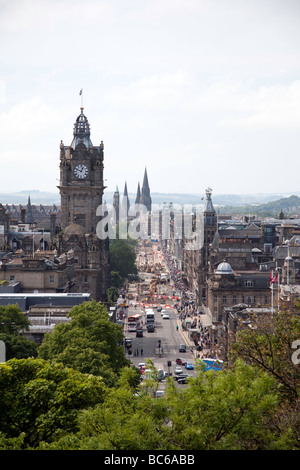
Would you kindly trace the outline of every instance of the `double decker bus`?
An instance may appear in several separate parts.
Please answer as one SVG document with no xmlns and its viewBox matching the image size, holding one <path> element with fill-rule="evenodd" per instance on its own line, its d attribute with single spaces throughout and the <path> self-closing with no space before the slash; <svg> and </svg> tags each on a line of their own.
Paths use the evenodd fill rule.
<svg viewBox="0 0 300 470">
<path fill-rule="evenodd" d="M 128 331 L 135 331 L 139 328 L 141 327 L 142 315 L 140 314 L 136 314 L 134 315 L 130 315 L 128 318 Z"/>
</svg>

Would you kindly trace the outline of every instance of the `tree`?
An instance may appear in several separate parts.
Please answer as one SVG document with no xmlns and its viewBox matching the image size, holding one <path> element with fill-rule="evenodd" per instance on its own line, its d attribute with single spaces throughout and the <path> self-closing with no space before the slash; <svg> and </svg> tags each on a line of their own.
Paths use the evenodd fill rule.
<svg viewBox="0 0 300 470">
<path fill-rule="evenodd" d="M 123 278 L 127 278 L 129 274 L 137 274 L 136 259 L 136 255 L 134 245 L 131 240 L 121 239 L 110 240 L 110 258 L 111 272 L 117 272 Z"/>
<path fill-rule="evenodd" d="M 50 442 L 70 433 L 78 431 L 77 416 L 79 411 L 102 402 L 106 393 L 106 389 L 101 378 L 90 375 L 82 374 L 57 363 L 50 364 L 40 359 L 12 359 L 4 364 L 0 364 L 0 447 L 7 448 L 19 446 L 35 448 L 41 441 Z"/>
<path fill-rule="evenodd" d="M 8 304 L 10 305 L 4 306 L 0 305 L 0 333 L 11 335 L 19 335 L 20 331 L 24 330 L 29 331 L 30 323 L 28 319 L 17 305 L 12 305 Z"/>
<path fill-rule="evenodd" d="M 216 373 L 198 368 L 196 378 L 191 378 L 184 390 L 176 387 L 173 379 L 169 377 L 165 398 L 154 398 L 151 393 L 137 393 L 136 388 L 132 381 L 132 374 L 123 376 L 118 388 L 109 390 L 105 396 L 104 403 L 78 413 L 79 431 L 68 438 L 64 437 L 56 442 L 42 448 L 61 449 L 68 448 L 102 450 L 183 450 L 187 451 L 208 450 L 254 450 L 297 449 L 297 438 L 289 427 L 282 428 L 275 426 L 272 420 L 280 411 L 280 396 L 275 378 L 263 371 L 239 361 L 233 367 Z"/>
<path fill-rule="evenodd" d="M 279 383 L 282 395 L 290 401 L 294 401 L 299 399 L 300 385 L 300 370 L 298 365 L 293 363 L 293 356 L 294 350 L 292 346 L 294 342 L 300 339 L 300 317 L 287 311 L 276 313 L 272 317 L 263 317 L 253 318 L 252 323 L 252 328 L 244 329 L 238 332 L 236 343 L 231 346 L 230 357 L 234 362 L 237 358 L 241 358 L 249 363 L 271 374 Z"/>
<path fill-rule="evenodd" d="M 32 357 L 36 357 L 38 353 L 37 354 L 38 345 L 33 341 L 27 339 L 23 337 L 15 335 L 0 334 L 0 340 L 4 341 L 6 348 L 6 360 L 14 358 L 18 359 Z"/>
<path fill-rule="evenodd" d="M 56 325 L 53 332 L 45 335 L 43 342 L 38 350 L 38 356 L 46 360 L 54 360 L 83 373 L 88 373 L 103 377 L 108 385 L 113 386 L 121 370 L 124 366 L 129 365 L 129 361 L 126 359 L 123 346 L 123 333 L 120 326 L 110 321 L 108 314 L 103 304 L 95 301 L 91 301 L 72 308 L 68 315 L 72 320 L 67 323 Z"/>
<path fill-rule="evenodd" d="M 33 341 L 27 339 L 19 335 L 23 331 L 28 331 L 30 326 L 29 320 L 18 306 L 19 305 L 8 305 L 6 306 L 0 306 L 0 339 L 5 343 L 6 349 L 6 360 L 13 358 L 18 358 L 37 357 L 37 344 Z"/>
</svg>

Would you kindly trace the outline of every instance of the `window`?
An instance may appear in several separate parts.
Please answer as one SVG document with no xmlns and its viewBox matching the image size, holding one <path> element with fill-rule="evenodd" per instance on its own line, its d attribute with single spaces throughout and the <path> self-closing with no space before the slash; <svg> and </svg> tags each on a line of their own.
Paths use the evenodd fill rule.
<svg viewBox="0 0 300 470">
<path fill-rule="evenodd" d="M 226 304 L 227 302 L 227 296 L 223 296 L 223 304 Z"/>
<path fill-rule="evenodd" d="M 88 276 L 86 275 L 84 275 L 84 282 L 87 283 L 88 281 Z"/>
<path fill-rule="evenodd" d="M 54 283 L 54 275 L 50 275 L 49 277 L 49 281 L 50 283 Z"/>
<path fill-rule="evenodd" d="M 236 295 L 233 295 L 233 304 L 236 304 L 237 303 L 237 299 Z"/>
<path fill-rule="evenodd" d="M 244 286 L 248 288 L 250 287 L 254 287 L 254 281 L 252 280 L 245 280 L 244 282 Z"/>
</svg>

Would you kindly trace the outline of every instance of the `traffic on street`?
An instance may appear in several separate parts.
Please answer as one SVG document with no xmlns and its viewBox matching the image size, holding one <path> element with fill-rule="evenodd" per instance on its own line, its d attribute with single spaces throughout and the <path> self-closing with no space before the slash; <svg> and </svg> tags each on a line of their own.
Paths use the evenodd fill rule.
<svg viewBox="0 0 300 470">
<path fill-rule="evenodd" d="M 124 345 L 126 354 L 130 361 L 143 372 L 146 368 L 147 358 L 151 360 L 160 374 L 160 390 L 163 390 L 166 377 L 171 376 L 175 379 L 179 386 L 185 384 L 188 377 L 195 375 L 195 367 L 194 342 L 188 340 L 186 333 L 182 328 L 181 313 L 178 307 L 182 293 L 176 286 L 167 265 L 159 242 L 144 241 L 138 243 L 137 256 L 137 264 L 139 275 L 139 280 L 130 282 L 123 290 L 118 301 L 117 318 L 123 328 L 125 339 Z"/>
</svg>

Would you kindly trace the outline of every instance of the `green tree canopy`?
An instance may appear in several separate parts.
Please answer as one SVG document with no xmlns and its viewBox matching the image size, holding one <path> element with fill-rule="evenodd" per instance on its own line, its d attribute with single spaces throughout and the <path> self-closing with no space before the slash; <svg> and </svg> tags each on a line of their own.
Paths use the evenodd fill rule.
<svg viewBox="0 0 300 470">
<path fill-rule="evenodd" d="M 196 378 L 192 378 L 184 389 L 177 388 L 173 379 L 169 379 L 165 398 L 155 398 L 149 393 L 139 393 L 122 378 L 122 385 L 116 389 L 110 389 L 103 404 L 83 411 L 79 414 L 79 432 L 43 448 L 62 449 L 67 448 L 105 450 L 258 450 L 285 449 L 297 449 L 297 437 L 288 423 L 280 427 L 275 419 L 280 409 L 280 397 L 276 380 L 269 374 L 238 360 L 234 368 L 215 373 L 211 371 L 206 372 L 199 368 Z M 129 375 L 128 380 L 133 379 Z"/>
<path fill-rule="evenodd" d="M 78 431 L 76 422 L 78 411 L 102 402 L 106 393 L 104 384 L 101 378 L 90 375 L 82 374 L 57 363 L 49 363 L 40 359 L 12 359 L 4 364 L 0 364 L 0 446 L 8 448 L 13 439 L 15 447 L 19 439 L 19 446 L 29 446 L 33 448 L 41 441 L 50 442 L 64 435 Z"/>
<path fill-rule="evenodd" d="M 68 315 L 72 320 L 67 323 L 57 325 L 51 333 L 45 335 L 43 342 L 38 350 L 38 356 L 46 360 L 52 360 L 63 363 L 66 367 L 71 367 L 83 373 L 90 373 L 98 376 L 102 376 L 110 387 L 114 385 L 118 375 L 124 366 L 129 365 L 129 361 L 126 359 L 123 346 L 123 333 L 120 326 L 110 321 L 108 314 L 103 304 L 95 301 L 91 301 L 72 308 Z"/>
<path fill-rule="evenodd" d="M 274 313 L 273 317 L 258 317 L 252 319 L 253 328 L 242 329 L 238 333 L 236 342 L 231 346 L 230 357 L 234 362 L 237 358 L 241 358 L 247 362 L 271 374 L 278 382 L 280 386 L 281 392 L 289 401 L 298 401 L 300 390 L 300 370 L 299 366 L 293 362 L 293 356 L 294 350 L 292 346 L 294 342 L 300 339 L 300 315 L 295 315 L 288 311 L 284 311 L 279 313 Z"/>
<path fill-rule="evenodd" d="M 38 345 L 33 341 L 27 339 L 21 336 L 12 335 L 4 334 L 0 334 L 0 339 L 5 343 L 6 349 L 6 360 L 14 358 L 18 359 L 32 357 L 36 357 L 38 353 L 37 354 Z"/>
<path fill-rule="evenodd" d="M 28 319 L 17 305 L 10 305 L 5 306 L 0 305 L 0 333 L 11 335 L 19 335 L 20 331 L 24 330 L 27 331 L 29 330 L 30 323 Z"/>
<path fill-rule="evenodd" d="M 116 239 L 110 241 L 110 260 L 111 272 L 117 272 L 123 278 L 127 278 L 129 274 L 137 274 L 136 260 L 135 245 L 135 241 L 124 239 Z"/>
</svg>

